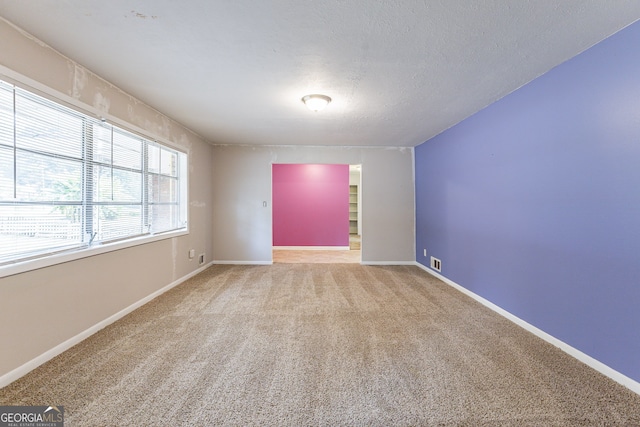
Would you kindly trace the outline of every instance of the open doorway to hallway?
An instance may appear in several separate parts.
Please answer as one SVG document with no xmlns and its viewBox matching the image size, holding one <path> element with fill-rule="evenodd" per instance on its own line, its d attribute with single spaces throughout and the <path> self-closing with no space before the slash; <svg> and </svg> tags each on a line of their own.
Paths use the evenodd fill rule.
<svg viewBox="0 0 640 427">
<path fill-rule="evenodd" d="M 362 214 L 361 165 L 308 164 L 272 164 L 273 248 L 272 258 L 274 263 L 361 263 Z"/>
</svg>

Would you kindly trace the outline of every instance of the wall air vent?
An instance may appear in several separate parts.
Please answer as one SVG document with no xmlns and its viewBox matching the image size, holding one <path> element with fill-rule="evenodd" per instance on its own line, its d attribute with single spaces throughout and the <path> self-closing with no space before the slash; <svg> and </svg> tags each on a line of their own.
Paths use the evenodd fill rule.
<svg viewBox="0 0 640 427">
<path fill-rule="evenodd" d="M 441 260 L 438 259 L 432 256 L 430 259 L 430 267 L 435 270 L 439 272 L 441 272 Z"/>
</svg>

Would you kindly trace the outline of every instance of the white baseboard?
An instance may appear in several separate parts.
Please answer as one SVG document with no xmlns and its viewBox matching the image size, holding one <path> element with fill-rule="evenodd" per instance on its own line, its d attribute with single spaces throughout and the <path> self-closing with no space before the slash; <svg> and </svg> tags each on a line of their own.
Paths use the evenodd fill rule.
<svg viewBox="0 0 640 427">
<path fill-rule="evenodd" d="M 273 265 L 273 261 L 257 261 L 235 260 L 214 260 L 212 264 L 227 265 Z M 417 264 L 413 261 L 361 261 L 359 265 L 378 265 L 382 266 L 395 265 L 408 265 L 413 266 Z"/>
<path fill-rule="evenodd" d="M 209 262 L 196 270 L 158 290 L 120 311 L 71 338 L 54 347 L 42 354 L 13 370 L 1 376 L 0 377 L 0 388 L 4 387 L 60 354 L 102 329 L 118 320 L 160 295 L 164 293 L 211 266 L 214 262 Z"/>
<path fill-rule="evenodd" d="M 215 260 L 214 259 L 213 264 L 220 265 L 272 265 L 274 261 L 253 261 L 231 260 Z"/>
<path fill-rule="evenodd" d="M 394 265 L 413 265 L 417 264 L 413 261 L 362 261 L 361 264 L 364 265 L 379 265 L 383 266 Z"/>
<path fill-rule="evenodd" d="M 459 291 L 479 302 L 485 306 L 521 327 L 560 349 L 571 356 L 634 392 L 640 395 L 640 383 L 630 378 L 588 355 L 534 326 L 478 295 L 431 269 L 415 261 L 415 265 Z"/>
<path fill-rule="evenodd" d="M 275 250 L 350 250 L 350 246 L 273 246 L 272 249 Z"/>
</svg>

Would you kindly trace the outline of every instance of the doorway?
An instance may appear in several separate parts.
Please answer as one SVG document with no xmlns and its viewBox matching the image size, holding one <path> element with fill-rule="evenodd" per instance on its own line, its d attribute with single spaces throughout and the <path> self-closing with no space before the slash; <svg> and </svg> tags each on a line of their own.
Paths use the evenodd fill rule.
<svg viewBox="0 0 640 427">
<path fill-rule="evenodd" d="M 361 166 L 342 164 L 272 164 L 272 258 L 274 263 L 361 263 L 362 206 L 361 201 Z"/>
</svg>

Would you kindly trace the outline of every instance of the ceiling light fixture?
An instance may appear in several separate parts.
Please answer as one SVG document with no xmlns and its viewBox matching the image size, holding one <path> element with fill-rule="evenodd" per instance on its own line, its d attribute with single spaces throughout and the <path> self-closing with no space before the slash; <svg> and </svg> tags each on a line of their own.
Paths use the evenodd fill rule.
<svg viewBox="0 0 640 427">
<path fill-rule="evenodd" d="M 310 94 L 302 97 L 302 102 L 312 111 L 316 112 L 321 110 L 327 106 L 331 102 L 331 98 L 328 96 L 320 94 Z"/>
</svg>

